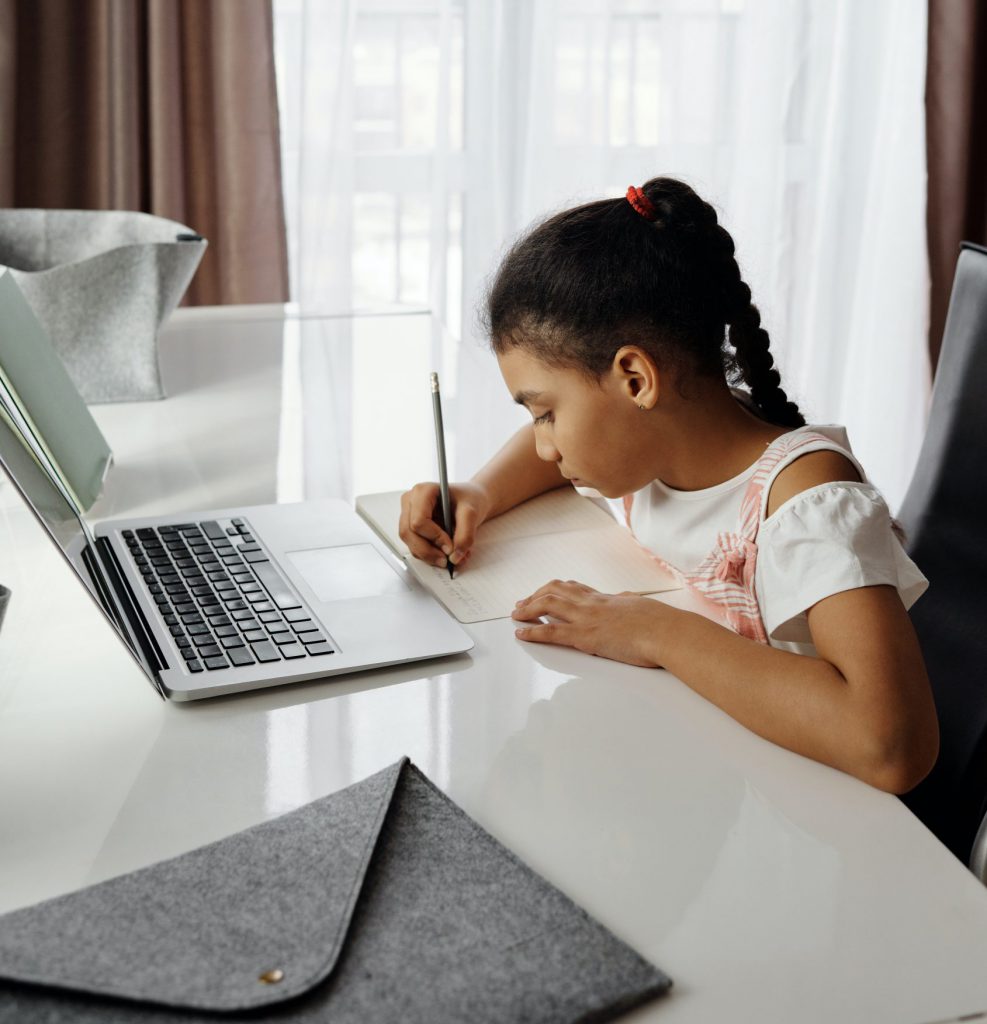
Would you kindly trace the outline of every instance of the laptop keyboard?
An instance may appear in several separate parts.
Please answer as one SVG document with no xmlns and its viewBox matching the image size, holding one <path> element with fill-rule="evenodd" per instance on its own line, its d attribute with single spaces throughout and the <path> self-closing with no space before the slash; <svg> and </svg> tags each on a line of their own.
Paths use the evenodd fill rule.
<svg viewBox="0 0 987 1024">
<path fill-rule="evenodd" d="M 334 653 L 333 646 L 290 583 L 255 540 L 247 522 L 239 517 L 224 522 L 208 521 L 122 531 L 122 536 L 190 673 L 323 656 Z"/>
</svg>

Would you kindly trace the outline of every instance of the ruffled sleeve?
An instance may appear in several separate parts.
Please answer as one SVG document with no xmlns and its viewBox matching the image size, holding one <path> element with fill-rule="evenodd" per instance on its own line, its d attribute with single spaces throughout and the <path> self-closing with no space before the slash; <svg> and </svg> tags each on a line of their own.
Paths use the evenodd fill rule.
<svg viewBox="0 0 987 1024">
<path fill-rule="evenodd" d="M 832 594 L 867 586 L 888 585 L 895 586 L 907 610 L 927 588 L 928 581 L 903 549 L 893 531 L 889 508 L 880 493 L 869 483 L 834 482 L 811 488 L 791 499 L 762 523 L 758 535 L 756 582 L 759 609 L 769 638 L 778 642 L 811 643 L 806 614 L 813 605 Z"/>
</svg>

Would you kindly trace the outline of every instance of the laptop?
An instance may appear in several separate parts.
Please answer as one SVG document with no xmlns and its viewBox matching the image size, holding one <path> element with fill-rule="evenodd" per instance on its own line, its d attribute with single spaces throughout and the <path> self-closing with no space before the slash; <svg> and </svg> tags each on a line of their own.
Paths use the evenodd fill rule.
<svg viewBox="0 0 987 1024">
<path fill-rule="evenodd" d="M 166 698 L 185 701 L 461 653 L 473 648 L 472 638 L 420 584 L 346 502 L 338 500 L 208 510 L 186 514 L 105 521 L 90 526 L 43 446 L 0 379 L 0 464 L 156 689 Z"/>
</svg>

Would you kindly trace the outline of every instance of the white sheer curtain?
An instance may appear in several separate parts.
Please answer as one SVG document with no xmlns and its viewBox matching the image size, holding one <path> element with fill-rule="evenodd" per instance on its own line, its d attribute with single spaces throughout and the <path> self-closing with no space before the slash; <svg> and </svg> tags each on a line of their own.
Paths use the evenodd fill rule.
<svg viewBox="0 0 987 1024">
<path fill-rule="evenodd" d="M 926 0 L 422 0 L 274 0 L 293 296 L 308 311 L 407 305 L 432 308 L 446 330 L 437 329 L 433 354 L 445 374 L 447 414 L 458 442 L 452 459 L 455 475 L 468 474 L 520 422 L 476 326 L 474 314 L 504 246 L 535 217 L 586 199 L 617 194 L 655 174 L 679 175 L 714 204 L 737 245 L 738 261 L 758 303 L 788 389 L 813 422 L 845 422 L 857 453 L 895 508 L 903 495 L 921 440 L 927 398 L 924 113 Z M 304 485 L 310 497 L 340 491 L 342 482 L 312 472 Z"/>
</svg>

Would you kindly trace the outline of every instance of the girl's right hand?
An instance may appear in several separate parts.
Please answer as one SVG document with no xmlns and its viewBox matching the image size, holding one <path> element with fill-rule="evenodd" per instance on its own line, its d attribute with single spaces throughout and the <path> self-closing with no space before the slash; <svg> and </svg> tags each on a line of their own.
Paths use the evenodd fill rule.
<svg viewBox="0 0 987 1024">
<path fill-rule="evenodd" d="M 401 495 L 401 508 L 399 535 L 414 556 L 438 567 L 445 567 L 448 558 L 455 565 L 462 565 L 474 544 L 477 529 L 490 514 L 491 501 L 485 489 L 479 484 L 470 482 L 450 485 L 450 501 L 455 527 L 452 539 L 441 527 L 441 500 L 439 483 L 423 481 Z"/>
</svg>

